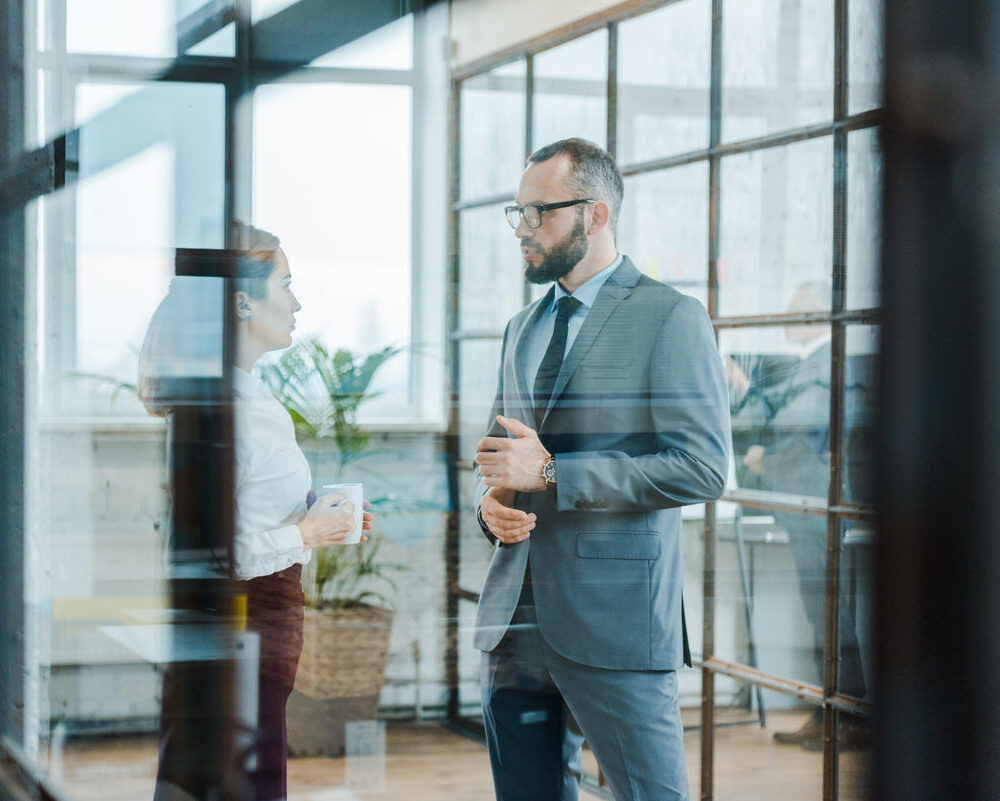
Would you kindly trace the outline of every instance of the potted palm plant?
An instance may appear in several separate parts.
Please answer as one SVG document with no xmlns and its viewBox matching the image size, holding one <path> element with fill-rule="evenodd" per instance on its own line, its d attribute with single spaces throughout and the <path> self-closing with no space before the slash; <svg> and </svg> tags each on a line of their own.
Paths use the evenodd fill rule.
<svg viewBox="0 0 1000 801">
<path fill-rule="evenodd" d="M 295 685 L 287 710 L 289 751 L 294 755 L 339 755 L 344 752 L 346 721 L 376 718 L 385 672 L 393 615 L 390 596 L 396 587 L 391 574 L 402 568 L 380 556 L 381 541 L 376 538 L 355 546 L 334 546 L 316 551 L 302 578 L 305 595 L 304 643 Z M 329 350 L 319 339 L 303 339 L 262 370 L 261 377 L 292 417 L 303 448 L 318 460 L 328 442 L 335 446 L 336 480 L 343 479 L 346 467 L 370 453 L 371 435 L 357 424 L 358 407 L 376 394 L 370 390 L 371 380 L 381 366 L 401 350 L 392 346 L 360 357 L 345 349 Z M 375 507 L 388 505 L 390 498 L 368 499 Z"/>
</svg>

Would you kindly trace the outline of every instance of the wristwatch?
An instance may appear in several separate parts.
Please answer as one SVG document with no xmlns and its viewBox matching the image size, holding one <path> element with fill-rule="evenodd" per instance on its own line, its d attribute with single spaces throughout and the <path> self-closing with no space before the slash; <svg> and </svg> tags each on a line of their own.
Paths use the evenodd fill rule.
<svg viewBox="0 0 1000 801">
<path fill-rule="evenodd" d="M 556 475 L 556 465 L 554 456 L 549 456 L 543 464 L 541 472 L 546 485 L 547 489 L 551 489 L 555 487 L 557 482 Z"/>
</svg>

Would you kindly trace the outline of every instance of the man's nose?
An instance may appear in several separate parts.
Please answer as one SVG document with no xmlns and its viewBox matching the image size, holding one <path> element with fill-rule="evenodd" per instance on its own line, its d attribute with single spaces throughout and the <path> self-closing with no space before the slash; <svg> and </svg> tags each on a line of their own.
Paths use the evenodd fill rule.
<svg viewBox="0 0 1000 801">
<path fill-rule="evenodd" d="M 528 227 L 523 216 L 521 214 L 518 225 L 514 232 L 515 236 L 520 240 L 528 238 L 532 235 L 532 229 Z"/>
</svg>

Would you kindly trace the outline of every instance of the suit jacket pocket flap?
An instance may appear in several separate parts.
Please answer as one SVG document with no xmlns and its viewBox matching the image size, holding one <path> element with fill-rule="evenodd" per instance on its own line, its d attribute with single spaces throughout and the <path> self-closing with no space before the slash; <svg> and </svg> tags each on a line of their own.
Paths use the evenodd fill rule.
<svg viewBox="0 0 1000 801">
<path fill-rule="evenodd" d="M 577 556 L 583 558 L 625 559 L 648 560 L 659 558 L 661 553 L 661 541 L 659 535 L 654 533 L 639 533 L 632 531 L 623 531 L 619 532 L 578 532 L 577 537 Z"/>
</svg>

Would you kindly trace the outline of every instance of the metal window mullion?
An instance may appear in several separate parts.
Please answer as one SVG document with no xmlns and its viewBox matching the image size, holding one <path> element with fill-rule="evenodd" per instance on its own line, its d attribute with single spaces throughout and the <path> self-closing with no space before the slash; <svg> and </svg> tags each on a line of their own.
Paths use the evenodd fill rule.
<svg viewBox="0 0 1000 801">
<path fill-rule="evenodd" d="M 846 322 L 836 319 L 832 324 L 829 425 L 830 464 L 828 498 L 829 506 L 833 509 L 843 502 L 845 384 L 846 370 Z M 827 549 L 823 671 L 824 697 L 830 698 L 837 694 L 839 665 L 839 627 L 841 540 L 841 518 L 832 510 L 827 517 Z M 846 294 L 847 132 L 838 128 L 833 135 L 832 259 L 831 310 L 835 315 L 844 312 Z M 839 122 L 847 117 L 847 0 L 834 0 L 834 121 Z M 836 801 L 839 792 L 838 712 L 828 705 L 824 706 L 823 801 Z"/>
<path fill-rule="evenodd" d="M 445 650 L 446 718 L 453 722 L 460 717 L 459 633 L 460 569 L 460 512 L 461 504 L 458 459 L 461 420 L 459 407 L 460 369 L 460 343 L 450 335 L 459 327 L 460 266 L 459 248 L 460 236 L 460 213 L 454 206 L 460 194 L 461 178 L 461 82 L 453 81 L 451 85 L 450 111 L 448 120 L 449 140 L 449 187 L 447 277 L 446 329 L 448 333 L 446 340 L 447 385 L 446 389 L 448 429 L 445 446 L 449 500 L 444 547 L 446 595 Z"/>
<path fill-rule="evenodd" d="M 534 55 L 529 53 L 525 58 L 526 65 L 525 92 L 525 115 L 524 146 L 525 162 L 529 158 L 534 148 L 534 133 L 535 95 L 535 74 Z M 531 301 L 531 286 L 525 276 L 522 280 L 522 303 L 527 306 Z"/>
<path fill-rule="evenodd" d="M 718 315 L 719 304 L 718 289 L 718 266 L 720 239 L 721 158 L 717 150 L 721 137 L 722 109 L 722 28 L 723 0 L 712 0 L 711 13 L 710 93 L 709 98 L 709 192 L 708 247 L 708 310 L 710 318 L 714 320 Z M 707 660 L 715 656 L 715 537 L 716 503 L 706 504 L 704 532 L 703 598 L 703 657 Z M 714 733 L 715 699 L 714 671 L 707 665 L 702 667 L 701 725 L 701 760 L 700 794 L 702 801 L 710 801 L 714 796 Z"/>
<path fill-rule="evenodd" d="M 617 159 L 618 85 L 618 24 L 613 21 L 607 24 L 608 40 L 607 79 L 606 98 L 606 149 L 613 158 Z"/>
</svg>

